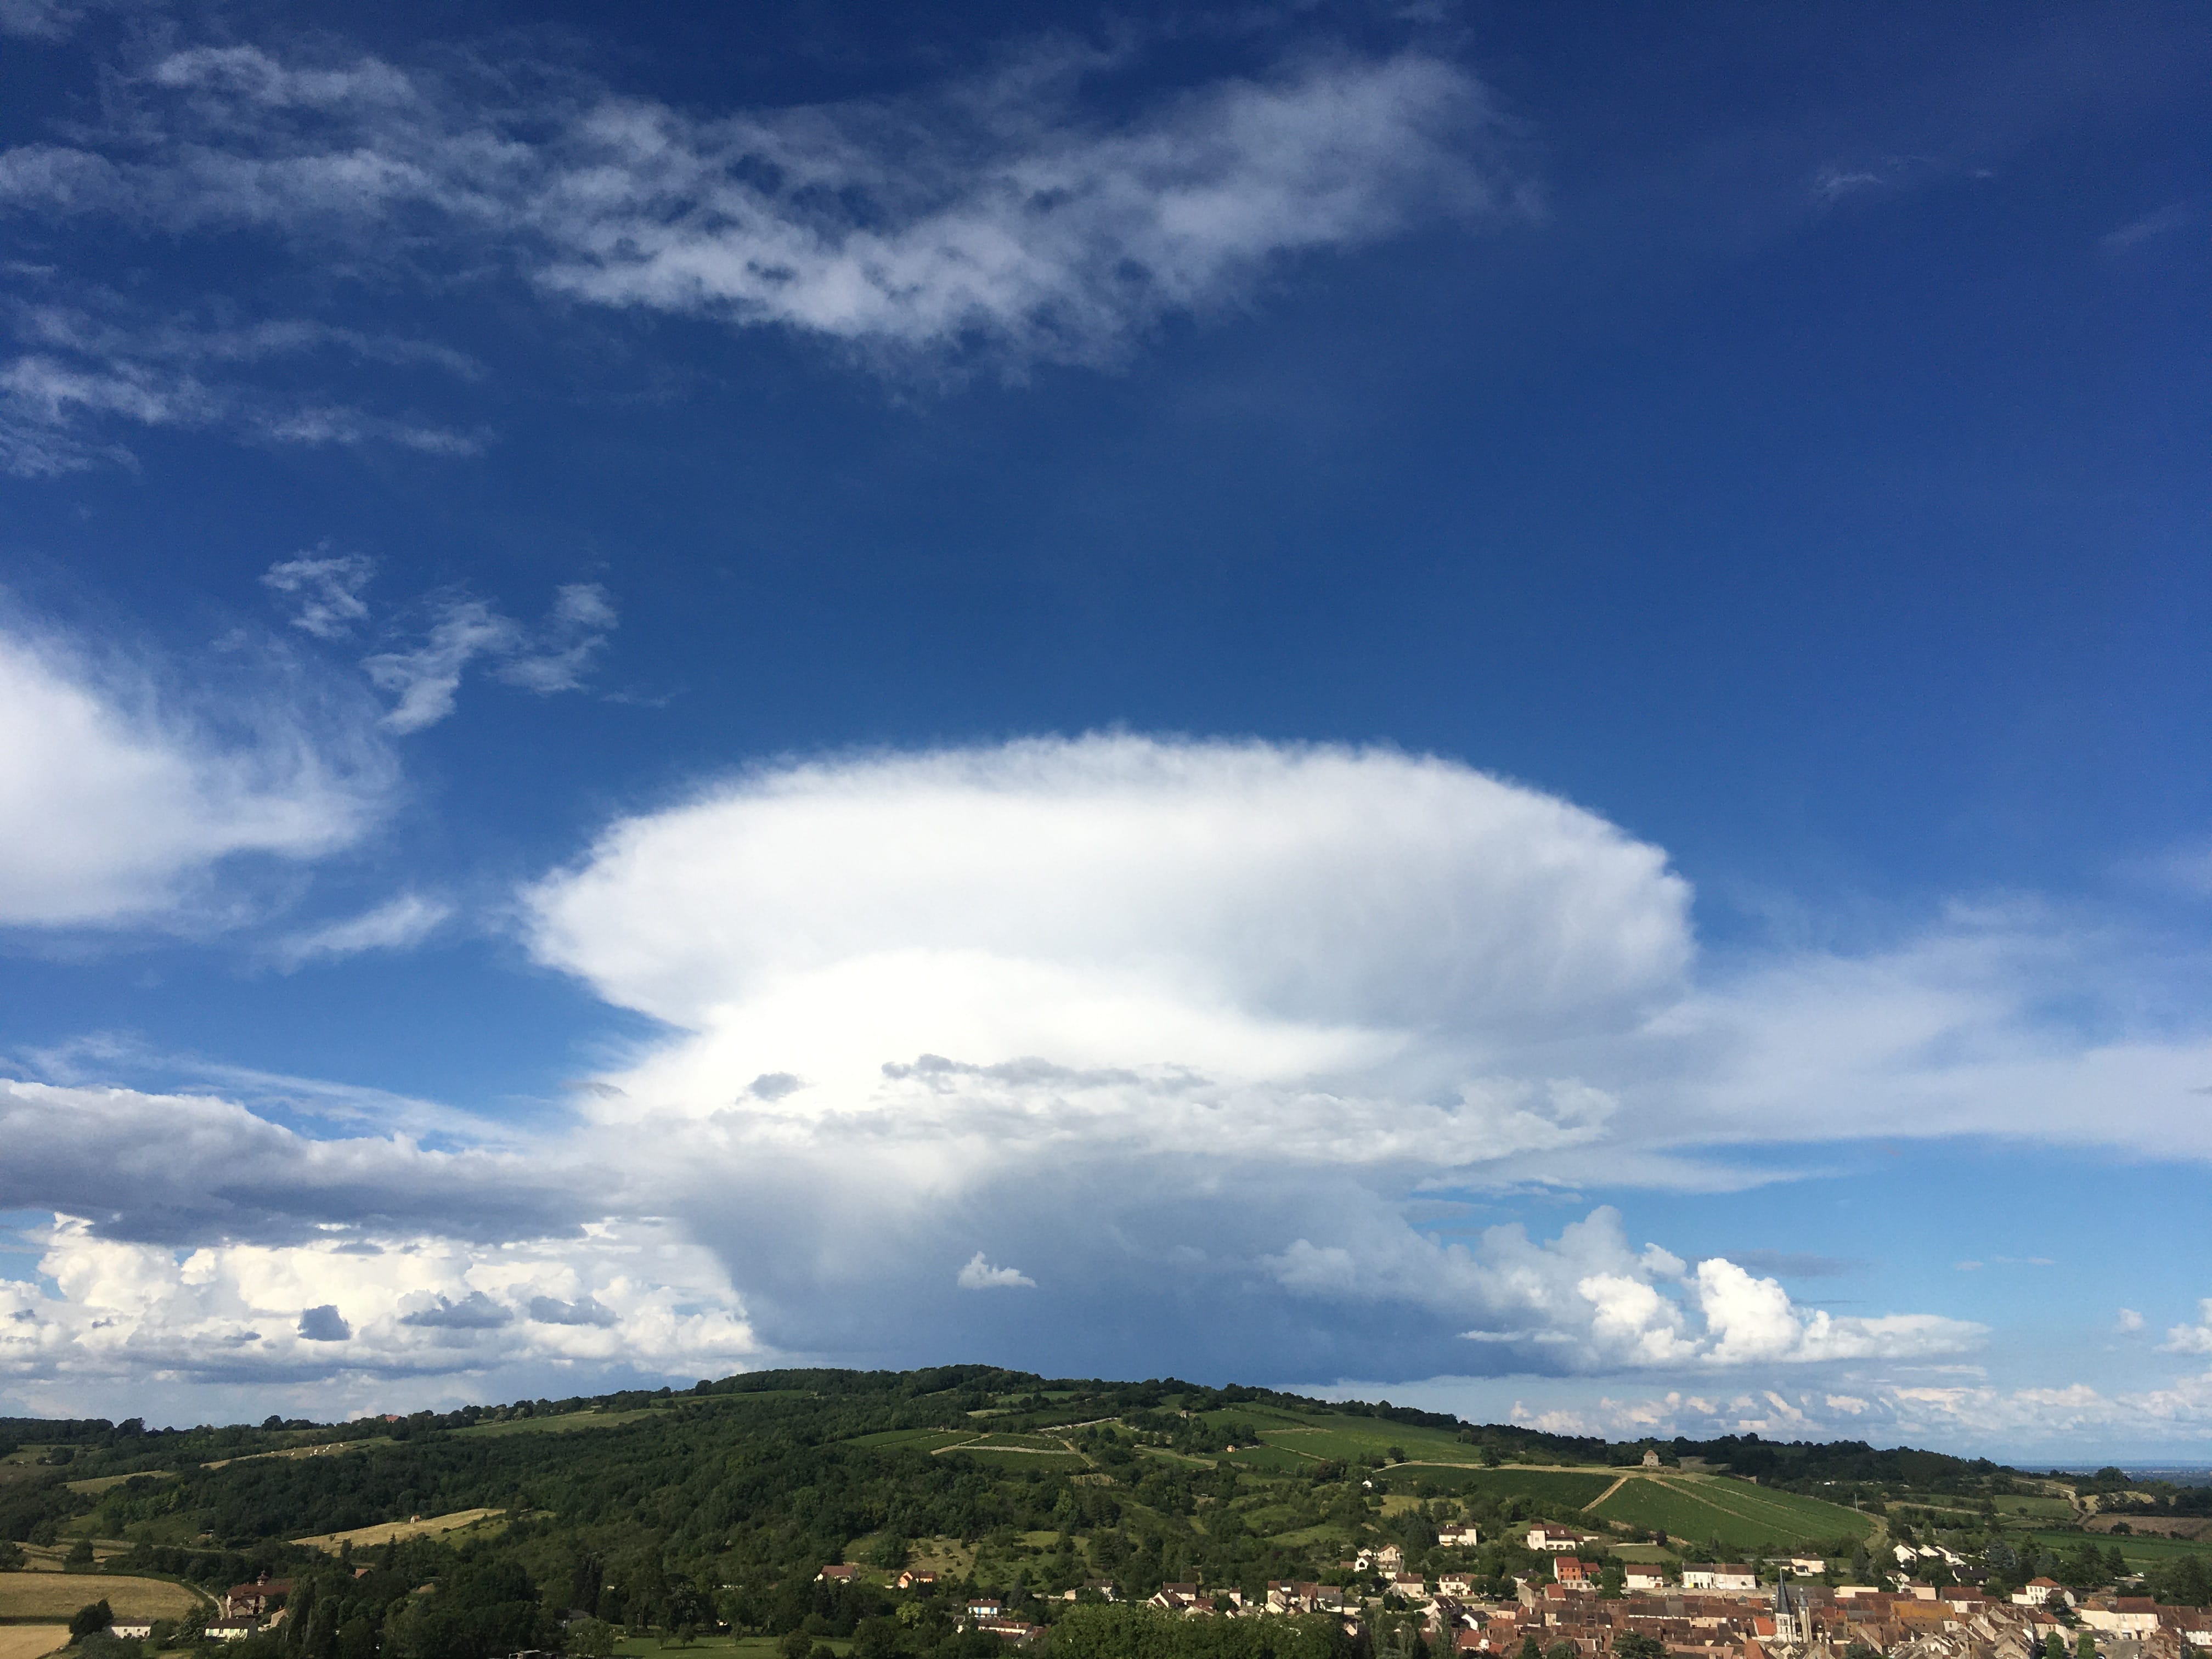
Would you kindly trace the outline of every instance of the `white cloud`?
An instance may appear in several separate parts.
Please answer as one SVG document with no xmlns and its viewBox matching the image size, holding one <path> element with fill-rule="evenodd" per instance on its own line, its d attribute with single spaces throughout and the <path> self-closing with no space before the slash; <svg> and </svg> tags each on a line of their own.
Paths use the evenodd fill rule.
<svg viewBox="0 0 2212 1659">
<path fill-rule="evenodd" d="M 388 759 L 339 711 L 316 731 L 302 723 L 315 704 L 310 688 L 295 682 L 259 688 L 251 703 L 222 708 L 221 722 L 187 711 L 196 699 L 158 691 L 143 670 L 96 660 L 52 637 L 38 638 L 0 626 L 0 840 L 9 850 L 0 864 L 0 926 L 105 925 L 170 914 L 194 901 L 223 860 L 252 854 L 298 860 L 325 855 L 358 839 L 379 817 L 392 777 Z"/>
<path fill-rule="evenodd" d="M 368 606 L 359 595 L 374 574 L 374 562 L 361 555 L 334 555 L 321 551 L 272 564 L 261 578 L 262 584 L 292 600 L 291 625 L 325 641 L 343 637 L 368 618 Z"/>
<path fill-rule="evenodd" d="M 532 945 L 539 960 L 584 977 L 605 997 L 696 1034 L 622 1081 L 632 1095 L 678 1111 L 713 1113 L 753 1075 L 785 1070 L 842 1090 L 844 1110 L 931 1094 L 927 1072 L 883 1072 L 933 1054 L 993 1067 L 1040 1055 L 1073 1078 L 975 1077 L 975 1086 L 1155 1095 L 1234 1084 L 1327 1090 L 1358 1121 L 1357 1079 L 1395 1076 L 1394 1105 L 1449 1087 L 1444 1121 L 1469 1109 L 1486 1122 L 1582 1122 L 1605 1105 L 1568 1085 L 1487 1086 L 1484 1060 L 1519 1044 L 1613 1026 L 1676 996 L 1690 957 L 1686 888 L 1658 853 L 1565 803 L 1445 763 L 1391 753 L 1103 738 L 804 764 L 753 775 L 680 806 L 617 824 L 581 865 L 526 894 Z M 812 1091 L 793 1109 L 824 1109 Z"/>
<path fill-rule="evenodd" d="M 481 654 L 504 654 L 516 649 L 520 636 L 518 625 L 481 600 L 450 599 L 437 606 L 437 615 L 424 640 L 412 649 L 377 653 L 362 663 L 373 684 L 396 699 L 384 722 L 391 731 L 405 735 L 438 723 L 453 714 L 462 673 L 471 660 Z"/>
<path fill-rule="evenodd" d="M 982 1290 L 996 1288 L 1035 1287 L 1036 1281 L 1015 1267 L 990 1265 L 983 1252 L 979 1249 L 957 1273 L 956 1281 L 959 1288 L 965 1290 Z"/>
<path fill-rule="evenodd" d="M 0 0 L 0 36 L 12 36 L 49 43 L 65 40 L 96 12 L 131 10 L 136 0 Z"/>
<path fill-rule="evenodd" d="M 2195 983 L 2203 964 L 2164 956 L 2166 946 L 2096 919 L 2051 914 L 2029 904 L 1955 908 L 1915 937 L 1863 953 L 1783 952 L 1734 962 L 1650 1024 L 1632 1047 L 1648 1126 L 1672 1140 L 1811 1142 L 1854 1136 L 1916 1139 L 1986 1134 L 2062 1145 L 2105 1146 L 2188 1158 L 2212 1158 L 2212 1120 L 2195 1092 L 2212 1073 L 2212 1042 L 2201 1025 L 2144 1016 L 2149 982 Z M 2069 988 L 2097 1006 L 2075 1025 L 2055 1022 L 2049 1012 Z"/>
<path fill-rule="evenodd" d="M 581 583 L 561 586 L 549 618 L 531 646 L 499 665 L 495 674 L 505 682 L 543 695 L 580 688 L 594 659 L 604 648 L 607 635 L 618 624 L 618 616 L 605 588 L 597 584 Z"/>
<path fill-rule="evenodd" d="M 551 1238 L 588 1220 L 648 1217 L 720 1263 L 761 1342 L 788 1352 L 912 1353 L 1030 1300 L 963 1295 L 956 1261 L 1052 1286 L 1052 1318 L 1022 1322 L 1042 1370 L 1097 1371 L 1129 1306 L 1157 1306 L 1162 1367 L 1351 1375 L 1351 1367 L 1745 1378 L 1779 1394 L 1718 1401 L 1729 1422 L 1784 1425 L 1899 1412 L 1878 1369 L 1977 1345 L 1980 1328 L 1932 1312 L 1849 1316 L 1802 1306 L 1741 1259 L 1686 1263 L 1596 1207 L 1541 1240 L 1518 1227 L 1432 1232 L 1441 1192 L 1587 1180 L 1724 1187 L 1774 1176 L 1729 1166 L 1740 1141 L 1995 1133 L 2023 1121 L 2044 1138 L 2186 1143 L 2193 1096 L 2166 1108 L 2103 1091 L 2100 1052 L 2195 1076 L 2191 1035 L 2106 1021 L 2076 1043 L 2031 1018 L 2053 982 L 2107 988 L 2124 941 L 2090 943 L 2033 912 L 1963 915 L 1887 954 L 1772 958 L 1695 979 L 1686 888 L 1656 851 L 1568 803 L 1443 762 L 1389 751 L 1105 737 L 903 755 L 866 753 L 762 769 L 612 825 L 581 857 L 520 895 L 521 928 L 534 957 L 660 1025 L 578 1088 L 574 1128 L 511 1138 L 510 1150 L 432 1157 L 399 1141 L 301 1142 L 234 1108 L 150 1109 L 107 1098 L 0 1124 L 26 1150 L 0 1204 L 94 1217 L 101 1237 L 279 1249 L 309 1245 L 317 1217 L 398 1237 L 470 1228 L 472 1238 Z M 592 1334 L 613 1302 L 587 1286 L 506 1298 L 475 1282 L 445 1284 L 406 1329 L 502 1330 L 529 1320 Z M 335 1305 L 361 1338 L 374 1323 L 333 1291 L 295 1306 Z M 118 1172 L 106 1149 L 128 1141 L 147 1159 Z M 258 1101 L 303 1097 L 239 1073 Z M 1911 1406 L 1927 1422 L 1955 1387 Z M 222 1170 L 219 1205 L 198 1172 Z"/>
<path fill-rule="evenodd" d="M 440 246 L 476 263 L 489 253 L 550 291 L 610 306 L 692 313 L 903 352 L 988 351 L 1005 365 L 1111 361 L 1167 315 L 1215 309 L 1249 293 L 1288 256 L 1369 243 L 1426 220 L 1526 212 L 1532 193 L 1506 164 L 1483 89 L 1456 66 L 1428 56 L 1318 56 L 1257 77 L 1219 80 L 1111 118 L 1079 97 L 1086 79 L 1114 65 L 1055 45 L 1006 62 L 996 74 L 904 98 L 702 117 L 519 64 L 500 83 L 461 83 L 378 60 L 289 64 L 254 46 L 186 47 L 138 78 L 133 123 L 77 148 L 29 144 L 0 155 L 0 204 L 51 213 L 107 212 L 171 232 L 258 227 L 368 260 L 386 256 L 393 218 L 434 216 Z"/>
<path fill-rule="evenodd" d="M 2212 1298 L 2205 1298 L 2199 1304 L 2199 1320 L 2195 1325 L 2181 1324 L 2170 1328 L 2166 1343 L 2160 1345 L 2163 1351 L 2179 1353 L 2212 1354 Z"/>
<path fill-rule="evenodd" d="M 407 950 L 427 939 L 454 915 L 451 903 L 407 892 L 358 915 L 284 938 L 274 948 L 274 954 L 287 968 L 295 968 L 314 961 L 340 959 L 371 951 Z"/>
<path fill-rule="evenodd" d="M 459 354 L 320 324 L 274 319 L 249 328 L 203 329 L 171 319 L 149 323 L 131 315 L 122 301 L 107 299 L 106 309 L 129 316 L 128 323 L 99 319 L 82 307 L 46 305 L 15 307 L 14 332 L 33 349 L 0 366 L 0 469 L 23 477 L 52 477 L 103 465 L 133 465 L 131 452 L 111 434 L 117 425 L 189 430 L 225 429 L 252 441 L 283 445 L 355 447 L 381 443 L 431 455 L 468 455 L 483 448 L 485 437 L 422 420 L 376 414 L 339 402 L 251 384 L 237 378 L 238 365 L 337 345 L 356 357 L 404 362 L 467 363 Z"/>
<path fill-rule="evenodd" d="M 2136 1310 L 2123 1308 L 2118 1310 L 2115 1324 L 2116 1330 L 2123 1334 L 2139 1332 L 2144 1328 L 2145 1322 L 2143 1316 Z"/>
<path fill-rule="evenodd" d="M 396 699 L 383 723 L 395 733 L 411 733 L 438 723 L 453 714 L 462 675 L 479 657 L 492 660 L 496 678 L 544 696 L 579 688 L 618 618 L 605 590 L 595 583 L 562 586 L 546 622 L 534 632 L 481 600 L 449 596 L 434 603 L 434 620 L 424 640 L 411 648 L 374 654 L 362 663 L 373 684 Z"/>
<path fill-rule="evenodd" d="M 342 1241 L 289 1246 L 209 1245 L 185 1248 L 101 1239 L 85 1220 L 61 1215 L 45 1234 L 38 1272 L 55 1287 L 0 1279 L 0 1371 L 15 1398 L 38 1399 L 44 1386 L 79 1387 L 163 1371 L 200 1384 L 321 1381 L 375 1389 L 393 1379 L 536 1364 L 600 1374 L 629 1368 L 662 1375 L 732 1368 L 759 1355 L 741 1303 L 714 1261 L 650 1223 L 589 1225 L 580 1237 L 472 1243 L 428 1232 L 350 1235 Z"/>
<path fill-rule="evenodd" d="M 2109 253 L 2124 253 L 2146 242 L 2190 225 L 2198 216 L 2196 204 L 2183 202 L 2170 204 L 2143 215 L 2100 238 L 2100 246 Z"/>
<path fill-rule="evenodd" d="M 1794 1363 L 1953 1353 L 1978 1345 L 1984 1327 L 1929 1315 L 1837 1318 L 1822 1310 L 1802 1314 L 1777 1280 L 1756 1278 L 1723 1258 L 1701 1261 L 1696 1273 L 1696 1292 L 1707 1325 L 1717 1340 L 1702 1357 L 1709 1364 Z"/>
</svg>

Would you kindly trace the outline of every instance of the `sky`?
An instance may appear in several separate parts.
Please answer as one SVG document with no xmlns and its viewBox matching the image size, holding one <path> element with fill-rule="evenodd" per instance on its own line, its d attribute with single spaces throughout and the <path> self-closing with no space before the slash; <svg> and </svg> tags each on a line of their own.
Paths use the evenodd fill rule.
<svg viewBox="0 0 2212 1659">
<path fill-rule="evenodd" d="M 2212 412 L 2212 39 L 2191 5 L 1577 7 L 1483 4 L 605 7 L 0 0 L 0 1411 L 198 1423 L 556 1397 L 787 1364 L 1001 1364 L 1052 1374 L 1248 1382 L 1587 1433 L 1853 1437 L 2032 1461 L 2212 1457 L 2212 735 L 2207 418 Z"/>
</svg>

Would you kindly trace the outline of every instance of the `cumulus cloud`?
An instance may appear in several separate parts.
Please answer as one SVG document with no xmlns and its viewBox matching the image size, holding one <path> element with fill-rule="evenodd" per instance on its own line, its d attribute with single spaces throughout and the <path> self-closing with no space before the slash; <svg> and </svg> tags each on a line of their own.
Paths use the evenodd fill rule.
<svg viewBox="0 0 2212 1659">
<path fill-rule="evenodd" d="M 1035 1287 L 1036 1281 L 1015 1267 L 989 1265 L 983 1252 L 979 1249 L 960 1270 L 956 1279 L 958 1287 L 964 1290 L 983 1290 L 997 1288 Z"/>
<path fill-rule="evenodd" d="M 1755 1278 L 1736 1264 L 1716 1257 L 1699 1263 L 1696 1276 L 1697 1297 L 1706 1323 L 1717 1340 L 1701 1357 L 1714 1364 L 1900 1358 L 1955 1352 L 1978 1345 L 1984 1327 L 1930 1315 L 1836 1318 L 1821 1310 L 1806 1315 L 1796 1309 L 1778 1280 Z"/>
<path fill-rule="evenodd" d="M 1371 242 L 1439 216 L 1492 216 L 1526 212 L 1534 193 L 1503 158 L 1502 128 L 1480 86 L 1459 67 L 1431 56 L 1318 54 L 1254 76 L 1219 79 L 1114 117 L 1085 98 L 1085 85 L 1116 63 L 1058 43 L 1008 59 L 993 74 L 898 98 L 706 116 L 514 64 L 500 82 L 470 82 L 377 60 L 289 62 L 253 46 L 185 46 L 137 75 L 133 121 L 72 144 L 29 144 L 0 154 L 0 206 L 58 216 L 99 212 L 170 234 L 247 228 L 346 252 L 349 259 L 421 258 L 423 237 L 390 237 L 394 222 L 437 224 L 435 243 L 472 262 L 501 261 L 547 290 L 606 306 L 703 314 L 736 325 L 771 325 L 866 349 L 935 354 L 981 348 L 1006 364 L 1109 362 L 1167 315 L 1211 310 L 1249 293 L 1287 257 Z"/>
<path fill-rule="evenodd" d="M 1519 1224 L 1489 1229 L 1472 1243 L 1441 1243 L 1411 1233 L 1322 1249 L 1301 1239 L 1273 1263 L 1285 1286 L 1334 1299 L 1383 1299 L 1425 1306 L 1442 1316 L 1479 1311 L 1497 1322 L 1461 1333 L 1463 1340 L 1513 1353 L 1534 1369 L 1598 1370 L 1724 1367 L 1948 1354 L 1978 1346 L 1985 1332 L 1980 1325 L 1927 1315 L 1841 1320 L 1799 1310 L 1776 1280 L 1757 1279 L 1724 1258 L 1708 1258 L 1694 1271 L 1658 1244 L 1633 1249 L 1616 1210 L 1604 1206 L 1548 1242 L 1532 1241 Z"/>
<path fill-rule="evenodd" d="M 551 612 L 540 629 L 529 629 L 483 600 L 448 595 L 432 605 L 434 620 L 420 642 L 406 649 L 375 653 L 362 663 L 373 684 L 395 698 L 383 724 L 392 732 L 406 735 L 441 722 L 453 712 L 462 677 L 479 657 L 492 661 L 495 677 L 542 696 L 578 689 L 618 618 L 605 590 L 595 583 L 560 586 Z"/>
<path fill-rule="evenodd" d="M 100 659 L 52 636 L 38 637 L 0 625 L 0 840 L 9 850 L 0 864 L 0 926 L 107 925 L 172 914 L 199 895 L 224 861 L 255 854 L 295 861 L 323 856 L 356 842 L 380 818 L 393 779 L 390 759 L 341 708 L 316 728 L 307 722 L 316 702 L 312 688 L 291 681 L 262 687 L 251 703 L 204 715 L 204 700 L 159 688 L 143 668 Z"/>
<path fill-rule="evenodd" d="M 44 1234 L 38 1272 L 54 1286 L 0 1279 L 0 1370 L 17 1399 L 52 1398 L 49 1388 L 85 1388 L 161 1370 L 200 1385 L 320 1381 L 373 1400 L 395 1379 L 534 1364 L 600 1376 L 641 1368 L 662 1374 L 732 1367 L 759 1352 L 739 1300 L 714 1261 L 651 1223 L 591 1226 L 580 1236 L 474 1243 L 426 1231 L 283 1247 L 227 1243 L 182 1248 L 105 1240 L 82 1218 L 59 1216 Z M 544 1308 L 586 1311 L 549 1318 Z"/>
<path fill-rule="evenodd" d="M 2194 1324 L 2178 1324 L 2169 1328 L 2166 1342 L 2160 1346 L 2166 1352 L 2191 1354 L 2212 1354 L 2212 1297 L 2200 1301 L 2198 1322 Z"/>
<path fill-rule="evenodd" d="M 2145 1326 L 2145 1319 L 2140 1311 L 2127 1308 L 2118 1310 L 2115 1322 L 2115 1329 L 2123 1334 L 2130 1334 L 2142 1331 Z"/>
<path fill-rule="evenodd" d="M 424 941 L 453 915 L 453 907 L 446 902 L 410 893 L 401 895 L 361 915 L 283 938 L 273 948 L 277 961 L 287 968 L 296 968 L 315 961 L 341 959 L 372 951 L 407 950 Z"/>
</svg>

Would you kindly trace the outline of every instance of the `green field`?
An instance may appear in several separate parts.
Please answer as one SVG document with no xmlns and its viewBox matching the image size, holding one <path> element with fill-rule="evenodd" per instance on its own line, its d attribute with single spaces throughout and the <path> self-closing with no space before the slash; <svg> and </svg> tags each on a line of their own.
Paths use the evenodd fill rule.
<svg viewBox="0 0 2212 1659">
<path fill-rule="evenodd" d="M 1395 1447 L 1408 1458 L 1453 1464 L 1473 1464 L 1479 1462 L 1478 1449 L 1442 1432 L 1355 1419 L 1328 1419 L 1304 1425 L 1258 1423 L 1264 1442 L 1304 1452 L 1316 1457 L 1351 1462 L 1382 1455 Z"/>
<path fill-rule="evenodd" d="M 886 1448 L 900 1448 L 932 1451 L 942 1447 L 960 1443 L 977 1437 L 972 1431 L 921 1428 L 882 1431 L 857 1437 L 848 1443 L 856 1445 Z"/>
<path fill-rule="evenodd" d="M 143 1478 L 156 1480 L 164 1480 L 175 1478 L 176 1471 L 162 1470 L 112 1475 L 66 1482 L 67 1490 L 79 1493 L 96 1494 L 125 1484 L 131 1480 Z"/>
<path fill-rule="evenodd" d="M 480 1423 L 451 1431 L 456 1435 L 485 1437 L 537 1432 L 562 1432 L 611 1427 L 641 1419 L 653 1414 L 649 1408 L 622 1412 L 586 1411 L 553 1416 L 511 1419 L 495 1422 Z"/>
<path fill-rule="evenodd" d="M 1269 1473 L 1310 1472 L 1315 1466 L 1312 1458 L 1301 1455 L 1285 1447 L 1264 1444 L 1242 1447 L 1234 1453 L 1225 1454 L 1218 1461 L 1241 1468 L 1248 1468 Z"/>
<path fill-rule="evenodd" d="M 1066 1473 L 1079 1473 L 1091 1468 L 1088 1458 L 1068 1451 L 1041 1452 L 1007 1448 L 963 1445 L 949 1455 L 973 1458 L 995 1468 L 1019 1470 L 1035 1469 Z"/>
<path fill-rule="evenodd" d="M 1424 1483 L 1432 1483 L 1443 1492 L 1454 1493 L 1480 1492 L 1499 1499 L 1520 1498 L 1540 1512 L 1540 1518 L 1571 1521 L 1575 1512 L 1605 1492 L 1618 1477 L 1611 1473 L 1473 1466 L 1443 1467 L 1407 1463 L 1389 1468 L 1379 1483 L 1395 1492 L 1409 1492 Z"/>
<path fill-rule="evenodd" d="M 2063 1520 L 2069 1517 L 2074 1511 L 2071 1504 L 2063 1498 L 2045 1496 L 2003 1495 L 1993 1499 L 1996 1507 L 2001 1515 L 2008 1517 L 2022 1517 Z"/>
<path fill-rule="evenodd" d="M 1768 1490 L 1725 1477 L 1676 1476 L 1662 1479 L 1640 1476 L 1630 1480 L 1590 1512 L 1605 1518 L 1701 1542 L 1716 1539 L 1725 1547 L 1747 1549 L 1761 1544 L 1796 1547 L 1826 1541 L 1843 1535 L 1865 1536 L 1874 1529 L 1872 1518 L 1854 1510 L 1813 1498 Z"/>
<path fill-rule="evenodd" d="M 2087 1540 L 2104 1552 L 2118 1547 L 2124 1559 L 2138 1566 L 2155 1565 L 2189 1554 L 2212 1554 L 2212 1540 L 2194 1540 L 2146 1535 L 2117 1535 L 2073 1531 L 2039 1529 L 2024 1534 L 2051 1552 L 2063 1554 Z"/>
<path fill-rule="evenodd" d="M 975 1443 L 977 1449 L 1023 1449 L 1037 1451 L 1067 1452 L 1070 1449 L 1064 1440 L 1055 1437 L 1028 1432 L 987 1432 L 979 1436 Z"/>
</svg>

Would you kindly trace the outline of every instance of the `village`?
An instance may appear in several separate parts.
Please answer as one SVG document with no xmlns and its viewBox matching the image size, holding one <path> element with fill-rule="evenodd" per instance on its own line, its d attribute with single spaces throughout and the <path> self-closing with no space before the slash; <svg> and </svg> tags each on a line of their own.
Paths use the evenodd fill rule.
<svg viewBox="0 0 2212 1659">
<path fill-rule="evenodd" d="M 2000 1600 L 1978 1587 L 1905 1579 L 1895 1587 L 1818 1583 L 1827 1565 L 1818 1558 L 1686 1565 L 1672 1573 L 1653 1564 L 1613 1564 L 1618 1586 L 1607 1586 L 1596 1554 L 1606 1540 L 1569 1527 L 1539 1522 L 1528 1528 L 1526 1546 L 1549 1556 L 1550 1575 L 1517 1576 L 1510 1600 L 1480 1596 L 1471 1573 L 1408 1574 L 1398 1545 L 1363 1551 L 1342 1565 L 1341 1583 L 1270 1580 L 1262 1596 L 1193 1583 L 1165 1583 L 1141 1605 L 1187 1620 L 1320 1615 L 1340 1620 L 1346 1637 L 1371 1639 L 1380 1624 L 1417 1625 L 1429 1655 L 1497 1655 L 1501 1659 L 2212 1659 L 2212 1609 L 2163 1605 L 2148 1596 L 2077 1595 L 2045 1577 Z M 969 1627 L 1024 1644 L 1042 1640 L 1050 1626 L 1018 1616 L 1003 1598 L 979 1595 L 967 1602 Z M 1118 1586 L 1105 1579 L 1064 1593 L 1066 1601 L 1117 1601 Z M 1472 1549 L 1480 1540 L 1474 1528 L 1440 1535 L 1443 1547 Z M 896 1580 L 901 1590 L 929 1589 L 937 1575 L 912 1570 Z M 836 1565 L 822 1569 L 825 1581 L 853 1577 L 859 1569 Z M 1918 1553 L 1899 1547 L 1901 1568 Z"/>
</svg>

